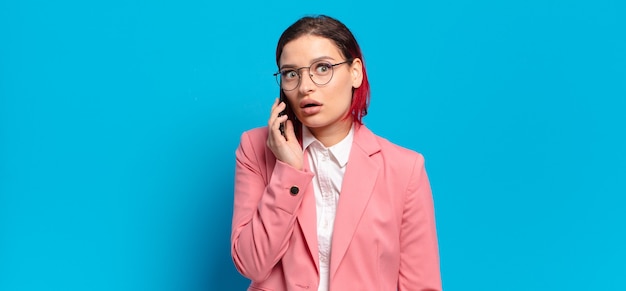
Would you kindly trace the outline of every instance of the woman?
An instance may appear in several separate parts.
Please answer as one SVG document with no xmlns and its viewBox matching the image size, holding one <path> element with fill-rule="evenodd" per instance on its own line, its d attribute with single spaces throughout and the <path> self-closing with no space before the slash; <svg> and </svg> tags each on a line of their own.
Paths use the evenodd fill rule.
<svg viewBox="0 0 626 291">
<path fill-rule="evenodd" d="M 431 191 L 421 155 L 393 144 L 375 135 L 362 124 L 362 117 L 366 115 L 369 96 L 369 86 L 361 51 L 353 35 L 341 22 L 326 16 L 302 18 L 289 27 L 279 39 L 276 54 L 281 98 L 274 101 L 267 126 L 245 132 L 236 153 L 235 195 L 232 231 L 232 256 L 237 269 L 253 281 L 248 290 L 441 290 L 438 253 Z"/>
</svg>

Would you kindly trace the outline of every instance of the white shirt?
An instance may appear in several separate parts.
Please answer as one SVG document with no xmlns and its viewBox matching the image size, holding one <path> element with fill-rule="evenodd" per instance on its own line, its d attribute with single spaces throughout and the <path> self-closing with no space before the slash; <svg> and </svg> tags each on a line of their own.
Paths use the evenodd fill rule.
<svg viewBox="0 0 626 291">
<path fill-rule="evenodd" d="M 308 154 L 309 166 L 311 170 L 315 175 L 313 182 L 316 204 L 318 249 L 319 253 L 320 281 L 318 291 L 327 291 L 329 288 L 329 273 L 332 235 L 333 231 L 335 216 L 343 179 L 353 140 L 354 132 L 354 125 L 351 129 L 346 137 L 338 143 L 332 146 L 327 148 L 318 140 L 313 135 L 304 125 L 303 127 L 303 148 Z"/>
</svg>

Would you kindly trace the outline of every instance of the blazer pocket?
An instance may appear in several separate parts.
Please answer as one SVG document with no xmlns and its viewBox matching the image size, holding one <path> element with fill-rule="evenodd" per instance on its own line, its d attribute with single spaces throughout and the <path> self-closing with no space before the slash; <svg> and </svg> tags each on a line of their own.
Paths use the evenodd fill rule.
<svg viewBox="0 0 626 291">
<path fill-rule="evenodd" d="M 273 289 L 264 288 L 256 286 L 249 286 L 248 291 L 273 291 Z"/>
</svg>

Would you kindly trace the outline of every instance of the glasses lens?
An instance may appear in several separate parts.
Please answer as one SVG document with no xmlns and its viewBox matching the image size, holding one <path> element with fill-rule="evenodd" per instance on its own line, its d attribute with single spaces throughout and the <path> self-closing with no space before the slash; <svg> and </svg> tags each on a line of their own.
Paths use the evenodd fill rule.
<svg viewBox="0 0 626 291">
<path fill-rule="evenodd" d="M 287 69 L 282 71 L 276 76 L 280 86 L 283 90 L 288 91 L 295 89 L 298 85 L 300 77 L 297 71 L 295 70 Z"/>
<path fill-rule="evenodd" d="M 325 61 L 321 61 L 312 64 L 310 68 L 310 73 L 312 81 L 318 85 L 324 85 L 330 82 L 333 76 L 333 65 Z"/>
</svg>

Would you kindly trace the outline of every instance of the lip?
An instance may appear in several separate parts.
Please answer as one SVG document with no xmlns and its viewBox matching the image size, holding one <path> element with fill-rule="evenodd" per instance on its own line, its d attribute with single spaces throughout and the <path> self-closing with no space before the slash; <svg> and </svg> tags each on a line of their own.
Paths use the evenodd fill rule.
<svg viewBox="0 0 626 291">
<path fill-rule="evenodd" d="M 310 99 L 305 99 L 299 102 L 301 112 L 302 112 L 307 115 L 310 115 L 318 113 L 320 111 L 323 104 L 314 100 Z M 315 105 L 313 106 L 310 105 Z"/>
<path fill-rule="evenodd" d="M 300 108 L 304 109 L 305 108 L 309 108 L 306 106 L 315 105 L 319 106 L 323 105 L 321 103 L 316 101 L 317 100 L 309 99 L 302 99 L 299 104 Z"/>
</svg>

